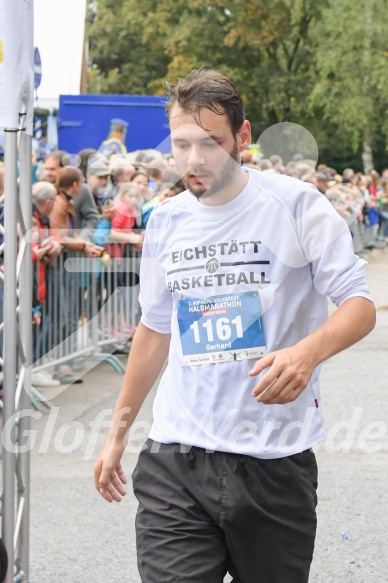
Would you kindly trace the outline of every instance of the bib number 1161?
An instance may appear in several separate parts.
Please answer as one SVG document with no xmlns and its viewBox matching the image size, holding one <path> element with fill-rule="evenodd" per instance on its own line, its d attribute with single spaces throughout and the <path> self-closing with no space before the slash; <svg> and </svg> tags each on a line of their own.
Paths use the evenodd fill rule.
<svg viewBox="0 0 388 583">
<path fill-rule="evenodd" d="M 221 317 L 214 321 L 209 319 L 199 325 L 199 321 L 194 321 L 189 328 L 193 330 L 195 343 L 201 343 L 201 327 L 205 332 L 207 336 L 207 342 L 214 342 L 214 331 L 219 340 L 229 340 L 234 332 L 236 338 L 243 338 L 243 332 L 242 319 L 240 315 L 237 316 L 231 320 L 225 317 Z"/>
</svg>

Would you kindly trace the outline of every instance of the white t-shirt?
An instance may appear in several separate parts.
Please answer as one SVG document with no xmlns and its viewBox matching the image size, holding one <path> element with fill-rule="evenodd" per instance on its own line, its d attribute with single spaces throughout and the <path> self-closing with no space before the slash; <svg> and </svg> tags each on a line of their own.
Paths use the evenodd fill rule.
<svg viewBox="0 0 388 583">
<path fill-rule="evenodd" d="M 365 262 L 354 255 L 348 227 L 324 196 L 315 187 L 292 178 L 250 171 L 248 184 L 240 194 L 230 202 L 219 206 L 205 206 L 187 191 L 160 204 L 150 216 L 143 251 L 140 280 L 141 290 L 142 323 L 153 331 L 172 334 L 168 364 L 160 383 L 154 403 L 154 422 L 149 436 L 157 442 L 187 444 L 207 449 L 245 454 L 260 458 L 276 458 L 300 452 L 323 440 L 325 436 L 319 387 L 319 366 L 315 369 L 308 386 L 294 402 L 282 405 L 266 405 L 256 402 L 251 393 L 261 377 L 249 377 L 248 373 L 259 355 L 294 345 L 322 324 L 328 316 L 327 295 L 338 307 L 350 297 L 359 296 L 371 299 L 364 277 Z"/>
</svg>

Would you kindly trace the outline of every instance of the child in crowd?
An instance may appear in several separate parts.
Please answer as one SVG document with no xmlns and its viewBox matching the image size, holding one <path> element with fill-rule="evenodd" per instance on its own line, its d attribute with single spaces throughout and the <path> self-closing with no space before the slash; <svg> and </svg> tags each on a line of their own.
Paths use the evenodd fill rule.
<svg viewBox="0 0 388 583">
<path fill-rule="evenodd" d="M 132 182 L 128 183 L 123 183 L 119 185 L 117 195 L 114 201 L 116 212 L 112 222 L 112 230 L 109 238 L 110 242 L 117 242 L 121 244 L 129 243 L 135 246 L 137 251 L 141 250 L 144 237 L 144 231 L 139 233 L 132 232 L 135 226 L 136 209 L 137 201 L 141 193 L 138 185 Z M 114 257 L 121 256 L 121 253 L 116 251 Z M 121 247 L 115 246 L 119 249 Z"/>
<path fill-rule="evenodd" d="M 135 226 L 136 208 L 138 197 L 142 194 L 139 187 L 136 183 L 131 182 L 127 183 L 121 183 L 118 187 L 117 195 L 114 200 L 114 204 L 116 208 L 116 213 L 112 221 L 112 228 L 109 239 L 110 242 L 115 244 L 109 246 L 109 254 L 115 258 L 115 269 L 110 271 L 108 275 L 107 288 L 107 294 L 108 298 L 117 287 L 122 288 L 121 293 L 123 293 L 125 316 L 120 317 L 123 323 L 121 327 L 122 331 L 126 331 L 132 333 L 134 330 L 133 322 L 129 322 L 130 318 L 130 306 L 132 293 L 128 293 L 130 288 L 137 285 L 138 281 L 138 268 L 134 265 L 138 260 L 136 256 L 136 252 L 140 252 L 142 248 L 145 232 L 146 231 L 134 232 Z"/>
</svg>

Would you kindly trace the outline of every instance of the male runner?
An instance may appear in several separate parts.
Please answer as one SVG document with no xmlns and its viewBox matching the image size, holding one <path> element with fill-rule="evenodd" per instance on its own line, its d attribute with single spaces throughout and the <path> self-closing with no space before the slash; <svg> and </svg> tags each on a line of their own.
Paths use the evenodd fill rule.
<svg viewBox="0 0 388 583">
<path fill-rule="evenodd" d="M 327 200 L 313 186 L 288 177 L 245 170 L 240 164 L 240 154 L 250 143 L 250 126 L 245 117 L 242 99 L 232 82 L 219 72 L 201 68 L 171 87 L 167 107 L 174 157 L 188 190 L 161 203 L 151 215 L 144 244 L 141 273 L 142 319 L 134 340 L 122 388 L 105 446 L 95 466 L 95 485 L 106 501 L 120 501 L 126 480 L 120 461 L 125 446 L 124 438 L 168 357 L 168 365 L 159 385 L 154 405 L 154 423 L 133 475 L 134 491 L 139 503 L 136 525 L 139 572 L 144 583 L 221 583 L 228 570 L 236 583 L 307 583 L 315 540 L 317 468 L 311 447 L 325 438 L 318 378 L 321 362 L 363 338 L 375 325 L 375 309 L 364 280 L 364 262 L 354 255 L 348 228 Z M 327 296 L 339 307 L 328 319 Z"/>
</svg>

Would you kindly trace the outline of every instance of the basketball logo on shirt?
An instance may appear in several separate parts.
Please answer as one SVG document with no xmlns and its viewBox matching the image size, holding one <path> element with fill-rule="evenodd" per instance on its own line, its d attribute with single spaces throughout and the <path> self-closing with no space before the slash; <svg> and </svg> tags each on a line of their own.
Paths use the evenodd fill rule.
<svg viewBox="0 0 388 583">
<path fill-rule="evenodd" d="M 215 258 L 211 258 L 206 264 L 206 270 L 210 273 L 214 273 L 219 269 L 220 265 L 219 261 Z"/>
</svg>

